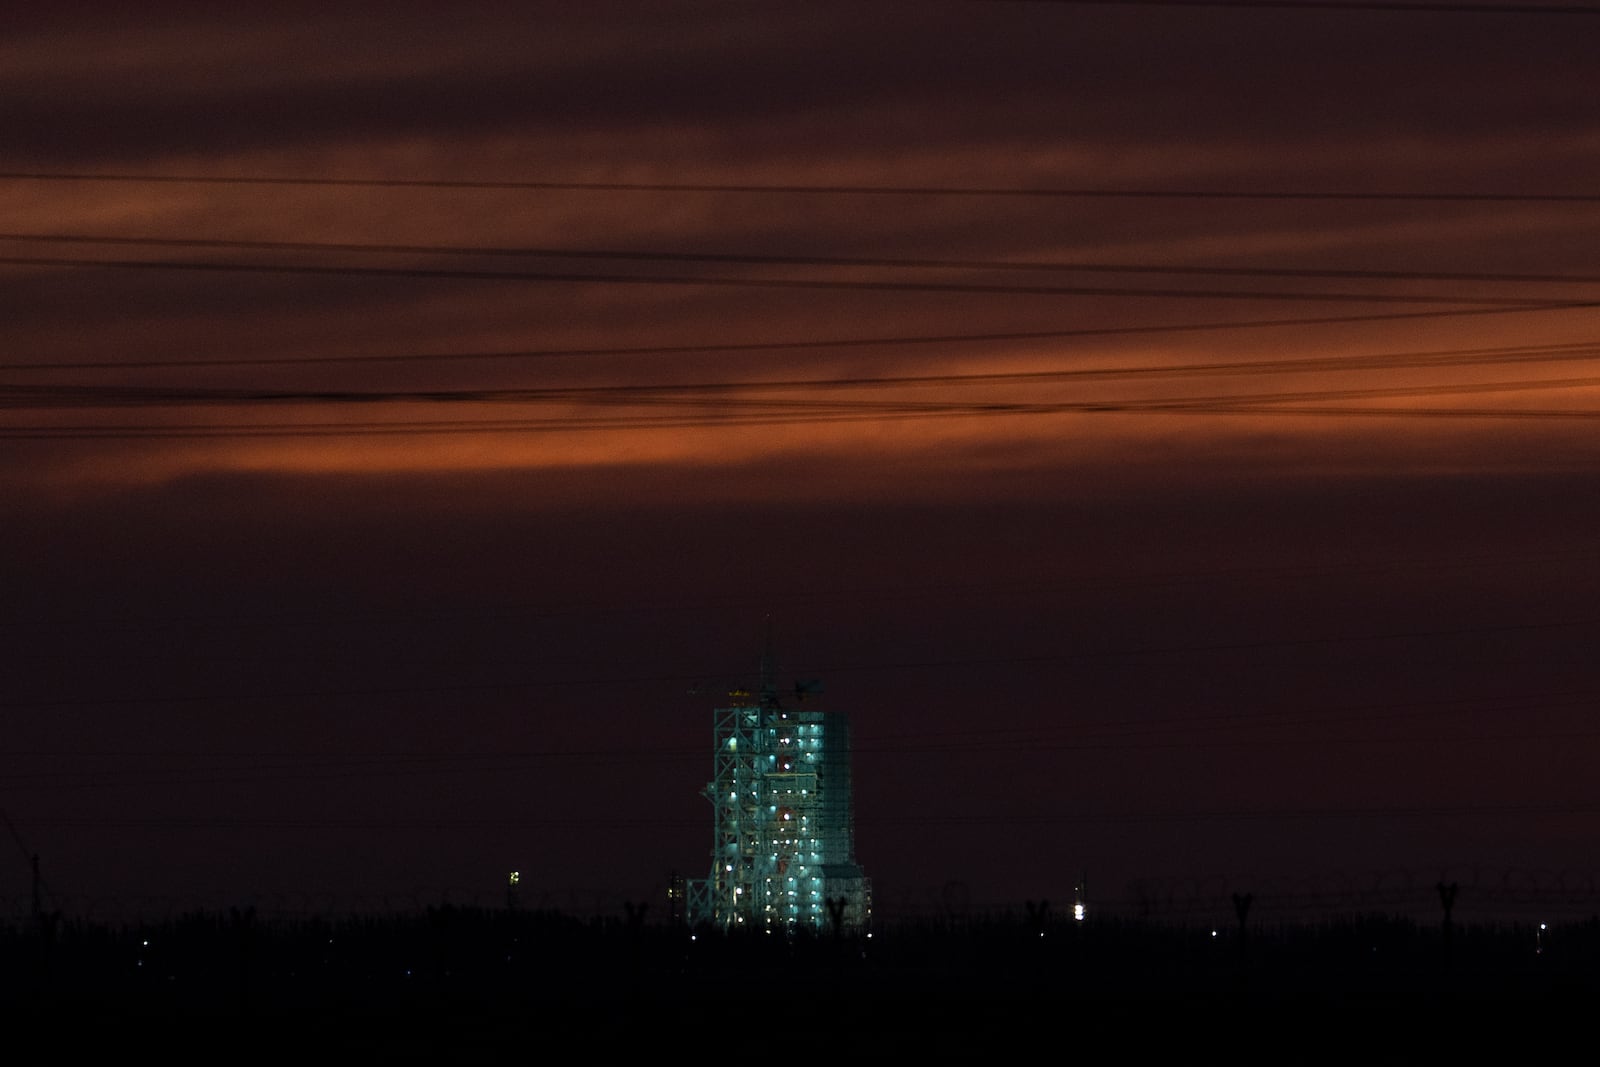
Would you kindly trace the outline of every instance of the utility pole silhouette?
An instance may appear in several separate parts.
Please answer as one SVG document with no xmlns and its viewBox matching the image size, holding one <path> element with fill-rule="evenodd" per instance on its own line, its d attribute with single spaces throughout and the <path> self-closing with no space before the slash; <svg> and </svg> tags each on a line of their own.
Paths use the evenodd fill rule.
<svg viewBox="0 0 1600 1067">
<path fill-rule="evenodd" d="M 1248 986 L 1249 972 L 1249 947 L 1247 921 L 1249 911 L 1253 902 L 1253 894 L 1247 892 L 1242 894 L 1236 892 L 1231 895 L 1238 922 L 1237 951 L 1239 981 L 1241 986 Z"/>
<path fill-rule="evenodd" d="M 1244 939 L 1246 935 L 1246 926 L 1248 914 L 1253 901 L 1253 893 L 1233 893 L 1232 900 L 1238 921 L 1240 940 Z"/>
<path fill-rule="evenodd" d="M 1459 887 L 1456 882 L 1446 883 L 1441 879 L 1436 886 L 1443 913 L 1441 932 L 1441 962 L 1449 963 L 1453 951 L 1453 928 L 1452 913 Z"/>
<path fill-rule="evenodd" d="M 1030 900 L 1024 902 L 1027 911 L 1030 929 L 1042 939 L 1045 935 L 1045 929 L 1049 922 L 1050 906 L 1048 899 L 1043 899 L 1037 902 Z"/>
<path fill-rule="evenodd" d="M 43 906 L 42 883 L 40 872 L 40 857 L 37 852 L 31 855 L 31 913 L 40 937 L 39 980 L 41 991 L 50 983 L 56 928 L 60 917 L 59 912 L 47 913 Z"/>
<path fill-rule="evenodd" d="M 28 849 L 14 825 L 4 812 L 0 810 L 0 817 L 17 846 L 29 863 L 31 875 L 31 916 L 39 938 L 36 977 L 37 992 L 42 996 L 50 984 L 54 943 L 61 917 L 59 909 L 46 911 L 44 897 L 49 891 L 42 878 L 40 854 Z"/>
<path fill-rule="evenodd" d="M 238 1006 L 240 1017 L 250 1015 L 250 995 L 254 932 L 255 908 L 251 906 L 241 910 L 235 906 L 229 910 L 235 937 L 237 957 Z"/>
</svg>

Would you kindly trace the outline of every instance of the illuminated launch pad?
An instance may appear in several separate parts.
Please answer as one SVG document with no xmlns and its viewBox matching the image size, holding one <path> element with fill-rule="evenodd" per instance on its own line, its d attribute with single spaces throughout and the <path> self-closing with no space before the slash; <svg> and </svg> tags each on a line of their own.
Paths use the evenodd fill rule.
<svg viewBox="0 0 1600 1067">
<path fill-rule="evenodd" d="M 846 714 L 801 708 L 809 692 L 805 685 L 796 686 L 794 708 L 782 704 L 766 663 L 759 692 L 735 689 L 713 715 L 713 778 L 703 791 L 714 807 L 712 867 L 708 878 L 687 883 L 689 921 L 728 929 L 858 931 L 867 927 L 871 912 L 870 886 L 855 858 L 850 758 L 850 725 Z"/>
</svg>

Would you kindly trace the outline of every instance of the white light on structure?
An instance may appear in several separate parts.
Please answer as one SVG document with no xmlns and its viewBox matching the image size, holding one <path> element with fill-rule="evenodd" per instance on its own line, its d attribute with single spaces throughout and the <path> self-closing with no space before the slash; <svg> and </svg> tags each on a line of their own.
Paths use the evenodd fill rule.
<svg viewBox="0 0 1600 1067">
<path fill-rule="evenodd" d="M 1086 911 L 1085 906 L 1081 903 L 1076 903 L 1073 909 L 1073 916 L 1075 920 L 1080 922 L 1085 919 Z"/>
</svg>

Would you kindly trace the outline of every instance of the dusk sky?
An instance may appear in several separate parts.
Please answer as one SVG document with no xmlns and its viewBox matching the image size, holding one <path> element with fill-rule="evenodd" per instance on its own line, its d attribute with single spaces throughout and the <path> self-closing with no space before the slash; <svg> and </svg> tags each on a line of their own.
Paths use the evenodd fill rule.
<svg viewBox="0 0 1600 1067">
<path fill-rule="evenodd" d="M 527 900 L 613 913 L 709 866 L 712 708 L 754 675 L 769 619 L 783 680 L 821 678 L 820 706 L 851 714 L 858 851 L 882 916 L 1068 898 L 1081 873 L 1109 908 L 1153 885 L 1355 884 L 1597 876 L 1600 636 L 1600 7 L 1496 4 L 1488 11 L 922 0 L 918 3 L 611 3 L 34 5 L 0 14 L 0 804 L 0 897 L 25 912 L 31 851 L 68 911 L 282 900 L 495 899 L 516 868 Z"/>
</svg>

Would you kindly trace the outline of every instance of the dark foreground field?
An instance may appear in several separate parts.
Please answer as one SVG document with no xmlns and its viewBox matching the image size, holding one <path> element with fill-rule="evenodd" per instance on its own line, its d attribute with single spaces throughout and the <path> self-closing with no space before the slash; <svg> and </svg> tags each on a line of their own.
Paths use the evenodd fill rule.
<svg viewBox="0 0 1600 1067">
<path fill-rule="evenodd" d="M 624 1053 L 723 1059 L 947 1054 L 965 1059 L 1076 1059 L 1109 1046 L 1120 1056 L 1275 1062 L 1436 1062 L 1494 1054 L 1525 1062 L 1549 1054 L 1558 1035 L 1586 1026 L 1600 1001 L 1600 919 L 1552 927 L 1424 925 L 1394 917 L 1362 916 L 1308 925 L 1214 930 L 1110 919 L 1082 924 L 1001 920 L 874 930 L 873 936 L 729 938 L 687 928 L 572 919 L 555 914 L 440 907 L 414 916 L 268 921 L 247 912 L 191 915 L 158 924 L 118 926 L 33 921 L 0 928 L 0 978 L 10 1063 L 79 1062 L 89 1055 L 226 1063 L 340 1059 L 347 1062 L 514 1062 L 602 1058 Z"/>
</svg>

